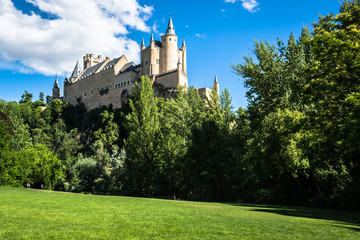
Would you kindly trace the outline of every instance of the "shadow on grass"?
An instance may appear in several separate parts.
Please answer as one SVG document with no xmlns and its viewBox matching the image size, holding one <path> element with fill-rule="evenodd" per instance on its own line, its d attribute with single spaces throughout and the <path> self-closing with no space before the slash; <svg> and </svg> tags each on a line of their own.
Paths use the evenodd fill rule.
<svg viewBox="0 0 360 240">
<path fill-rule="evenodd" d="M 246 204 L 233 204 L 231 205 L 238 206 L 251 207 L 255 209 L 249 209 L 249 211 L 259 212 L 263 212 L 277 214 L 287 216 L 308 218 L 315 219 L 320 219 L 325 220 L 334 221 L 338 224 L 349 225 L 351 226 L 339 226 L 337 225 L 335 226 L 351 229 L 355 231 L 360 231 L 360 212 L 344 211 L 338 210 L 322 209 L 299 207 L 280 206 L 274 205 L 268 205 Z"/>
</svg>

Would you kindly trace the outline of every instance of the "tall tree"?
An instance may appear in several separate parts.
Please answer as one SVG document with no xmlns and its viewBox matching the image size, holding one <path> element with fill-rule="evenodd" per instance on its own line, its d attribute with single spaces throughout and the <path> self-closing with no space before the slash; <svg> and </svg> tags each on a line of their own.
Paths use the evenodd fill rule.
<svg viewBox="0 0 360 240">
<path fill-rule="evenodd" d="M 131 112 L 127 116 L 129 135 L 128 139 L 125 142 L 125 147 L 127 155 L 126 166 L 128 180 L 127 185 L 128 189 L 128 193 L 136 195 L 149 196 L 154 196 L 158 190 L 157 179 L 160 173 L 160 161 L 158 151 L 159 121 L 157 102 L 158 101 L 154 94 L 151 81 L 148 77 L 141 77 L 141 84 L 136 83 L 132 93 L 133 95 L 130 104 Z"/>
</svg>

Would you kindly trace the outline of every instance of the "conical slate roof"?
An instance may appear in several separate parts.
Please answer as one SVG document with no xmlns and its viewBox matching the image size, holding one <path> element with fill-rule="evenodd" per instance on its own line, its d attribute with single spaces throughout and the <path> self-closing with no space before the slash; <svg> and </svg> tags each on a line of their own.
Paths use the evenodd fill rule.
<svg viewBox="0 0 360 240">
<path fill-rule="evenodd" d="M 78 60 L 74 69 L 70 78 L 77 78 L 81 72 Z"/>
<path fill-rule="evenodd" d="M 54 84 L 54 88 L 61 88 L 59 86 L 58 77 L 56 74 L 56 78 Z"/>
<path fill-rule="evenodd" d="M 166 33 L 165 35 L 176 35 L 175 32 L 175 28 L 174 28 L 171 15 L 170 16 L 170 17 Z"/>
<path fill-rule="evenodd" d="M 214 83 L 218 83 L 217 75 L 215 75 L 215 78 Z"/>
</svg>

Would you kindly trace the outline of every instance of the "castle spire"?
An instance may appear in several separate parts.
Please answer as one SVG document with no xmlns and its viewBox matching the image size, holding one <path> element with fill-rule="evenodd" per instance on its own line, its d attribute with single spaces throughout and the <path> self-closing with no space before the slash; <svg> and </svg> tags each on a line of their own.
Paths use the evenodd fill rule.
<svg viewBox="0 0 360 240">
<path fill-rule="evenodd" d="M 59 88 L 58 75 L 56 75 L 56 78 L 54 84 L 54 88 Z"/>
<path fill-rule="evenodd" d="M 176 35 L 175 33 L 175 29 L 173 25 L 171 14 L 170 13 L 170 17 L 166 33 L 165 35 Z"/>
<path fill-rule="evenodd" d="M 78 60 L 74 69 L 70 78 L 77 78 L 81 72 L 79 64 L 79 62 Z"/>
<path fill-rule="evenodd" d="M 140 47 L 141 49 L 142 52 L 145 48 L 144 38 L 143 37 L 142 42 Z"/>
<path fill-rule="evenodd" d="M 186 47 L 185 43 L 185 39 L 183 39 L 182 46 L 182 47 Z"/>
<path fill-rule="evenodd" d="M 154 40 L 153 34 L 152 32 L 150 42 L 153 42 Z"/>
<path fill-rule="evenodd" d="M 215 75 L 215 78 L 214 83 L 218 83 L 217 75 Z"/>
</svg>

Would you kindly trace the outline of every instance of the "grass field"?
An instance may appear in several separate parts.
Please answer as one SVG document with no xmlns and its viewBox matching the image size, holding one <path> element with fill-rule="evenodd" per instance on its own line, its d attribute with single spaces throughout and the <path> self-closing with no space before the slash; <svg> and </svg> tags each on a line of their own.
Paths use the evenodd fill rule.
<svg viewBox="0 0 360 240">
<path fill-rule="evenodd" d="M 126 197 L 89 195 L 0 187 L 0 239 L 167 239 L 171 238 L 176 239 L 360 239 L 360 213 L 330 210 L 277 206 L 212 203 L 136 198 Z"/>
</svg>

